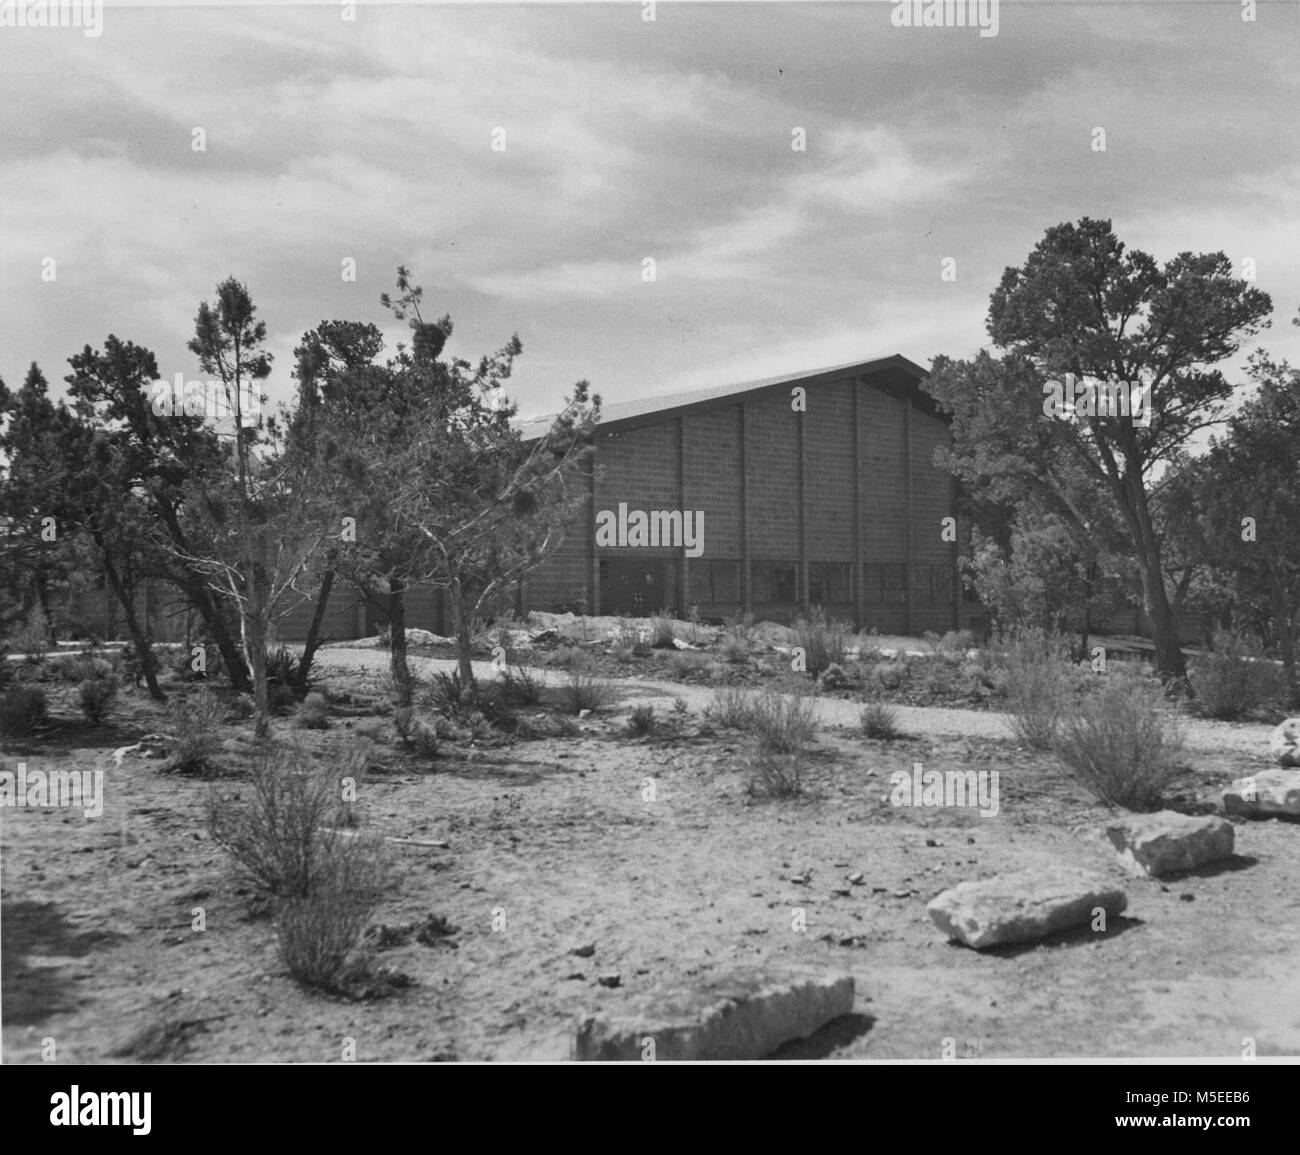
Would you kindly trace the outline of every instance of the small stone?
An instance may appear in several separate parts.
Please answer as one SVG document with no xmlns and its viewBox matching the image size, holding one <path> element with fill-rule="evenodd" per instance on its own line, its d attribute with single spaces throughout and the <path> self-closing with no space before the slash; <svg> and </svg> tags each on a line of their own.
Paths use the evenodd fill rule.
<svg viewBox="0 0 1300 1155">
<path fill-rule="evenodd" d="M 933 839 L 926 839 L 925 843 L 926 847 L 938 847 L 939 843 Z"/>
<path fill-rule="evenodd" d="M 1236 780 L 1223 794 L 1225 813 L 1252 816 L 1284 815 L 1300 817 L 1300 769 L 1265 769 L 1252 776 Z"/>
<path fill-rule="evenodd" d="M 600 985 L 612 989 L 621 986 L 621 974 L 618 972 L 608 972 L 598 976 L 598 981 Z"/>
<path fill-rule="evenodd" d="M 596 951 L 596 947 L 594 943 L 589 943 L 574 948 L 570 953 L 576 957 L 585 958 L 592 957 Z"/>
<path fill-rule="evenodd" d="M 856 871 L 849 875 L 847 880 L 853 885 L 862 885 L 865 881 L 864 875 L 860 871 Z"/>
<path fill-rule="evenodd" d="M 1116 849 L 1121 865 L 1131 873 L 1151 877 L 1157 877 L 1191 869 L 1226 858 L 1233 853 L 1234 829 L 1226 819 L 1212 816 L 1194 817 L 1167 810 L 1152 814 L 1131 815 L 1109 826 L 1105 832 Z"/>
<path fill-rule="evenodd" d="M 898 899 L 905 899 L 911 896 L 914 892 L 909 889 L 905 890 L 897 890 L 893 892 L 893 896 Z"/>
<path fill-rule="evenodd" d="M 837 888 L 832 891 L 833 896 L 843 897 L 847 897 L 851 895 L 851 889 L 847 888 Z"/>
<path fill-rule="evenodd" d="M 565 981 L 585 981 L 585 974 L 579 971 L 571 973 L 565 976 Z"/>
<path fill-rule="evenodd" d="M 1191 893 L 1183 893 L 1179 896 L 1181 901 L 1188 902 L 1195 901 L 1195 895 Z"/>
</svg>

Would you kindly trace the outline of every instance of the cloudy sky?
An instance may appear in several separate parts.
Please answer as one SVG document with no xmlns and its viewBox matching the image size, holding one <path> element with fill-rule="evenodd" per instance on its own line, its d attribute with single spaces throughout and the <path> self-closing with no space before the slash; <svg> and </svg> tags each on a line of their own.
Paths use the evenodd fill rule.
<svg viewBox="0 0 1300 1155">
<path fill-rule="evenodd" d="M 925 365 L 937 353 L 969 357 L 983 344 L 988 296 L 1006 265 L 1020 264 L 1049 225 L 1086 216 L 1110 218 L 1121 240 L 1165 260 L 1183 250 L 1224 250 L 1238 266 L 1249 256 L 1276 312 L 1259 344 L 1300 363 L 1300 230 L 1297 226 L 1300 3 L 1259 3 L 1256 22 L 1243 22 L 1237 0 L 1146 3 L 1002 2 L 996 38 L 968 29 L 894 28 L 890 2 L 659 4 L 650 23 L 640 5 L 361 5 L 350 22 L 340 6 L 108 7 L 98 39 L 74 29 L 0 28 L 0 157 L 0 376 L 16 387 L 32 359 L 60 383 L 70 354 L 112 332 L 155 349 L 163 377 L 199 375 L 186 346 L 197 305 L 230 273 L 249 284 L 277 356 L 270 397 L 288 399 L 293 347 L 304 330 L 329 317 L 387 321 L 378 301 L 401 261 L 424 286 L 428 314 L 450 313 L 457 324 L 450 351 L 473 359 L 518 332 L 524 346 L 511 391 L 525 415 L 549 410 L 583 376 L 610 402 L 902 352 Z M 940 279 L 944 258 L 956 260 L 956 282 Z M 1106 152 L 1092 149 L 1094 127 L 1106 129 Z M 54 282 L 40 276 L 46 257 L 56 258 Z M 192 149 L 194 128 L 205 130 L 206 152 Z M 356 260 L 356 281 L 341 278 L 346 258 Z M 806 133 L 806 151 L 791 148 L 795 128 Z"/>
</svg>

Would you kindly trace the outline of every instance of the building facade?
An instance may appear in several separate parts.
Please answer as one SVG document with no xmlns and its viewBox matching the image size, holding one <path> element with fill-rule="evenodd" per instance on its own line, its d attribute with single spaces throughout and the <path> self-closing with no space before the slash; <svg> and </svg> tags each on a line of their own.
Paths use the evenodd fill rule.
<svg viewBox="0 0 1300 1155">
<path fill-rule="evenodd" d="M 595 471 L 586 510 L 577 518 L 559 549 L 521 584 L 515 608 L 641 615 L 661 612 L 717 619 L 751 612 L 757 619 L 787 621 L 816 608 L 859 628 L 898 633 L 943 632 L 965 624 L 957 567 L 956 496 L 953 477 L 934 463 L 935 450 L 948 442 L 948 425 L 922 386 L 926 371 L 901 355 L 819 371 L 609 406 L 595 433 Z"/>
</svg>

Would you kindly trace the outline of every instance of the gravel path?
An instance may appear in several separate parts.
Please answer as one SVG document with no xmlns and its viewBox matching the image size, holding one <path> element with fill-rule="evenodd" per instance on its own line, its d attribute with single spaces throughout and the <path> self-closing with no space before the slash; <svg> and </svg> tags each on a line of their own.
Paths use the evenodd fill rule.
<svg viewBox="0 0 1300 1155">
<path fill-rule="evenodd" d="M 899 727 L 905 732 L 927 736 L 976 737 L 1014 739 L 1008 714 L 944 707 L 917 707 L 896 705 Z M 1268 741 L 1272 726 L 1258 723 L 1231 723 L 1199 719 L 1185 719 L 1187 749 L 1205 752 L 1257 755 L 1267 758 Z M 667 707 L 677 698 L 683 698 L 692 710 L 701 711 L 712 701 L 716 687 L 641 678 L 608 678 L 624 704 L 646 702 Z M 318 651 L 316 662 L 322 669 L 332 667 L 347 670 L 369 669 L 380 675 L 388 670 L 389 652 L 378 649 L 328 648 Z M 815 701 L 818 720 L 824 724 L 856 727 L 862 707 L 861 702 L 819 697 Z M 453 670 L 456 664 L 454 660 L 410 656 L 411 669 L 427 676 L 435 672 Z M 555 669 L 534 669 L 549 685 L 557 684 L 564 675 Z M 489 662 L 474 662 L 475 677 L 490 678 L 495 675 Z"/>
</svg>

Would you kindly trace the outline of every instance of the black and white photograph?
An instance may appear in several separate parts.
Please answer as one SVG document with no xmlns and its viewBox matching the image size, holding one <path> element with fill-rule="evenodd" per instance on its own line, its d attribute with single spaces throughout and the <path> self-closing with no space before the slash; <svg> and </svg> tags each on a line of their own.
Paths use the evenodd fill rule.
<svg viewBox="0 0 1300 1155">
<path fill-rule="evenodd" d="M 1161 1064 L 1094 1108 L 1106 1129 L 1248 1130 L 1250 1070 L 1300 1060 L 1300 10 L 1297 0 L 978 0 L 232 3 L 0 0 L 0 771 L 0 1016 L 5 1064 L 100 1073 L 28 1107 L 49 1124 L 150 1133 L 148 1096 L 114 1092 L 113 1071 L 249 1065 L 933 1064 L 935 1080 L 994 1063 Z"/>
</svg>

